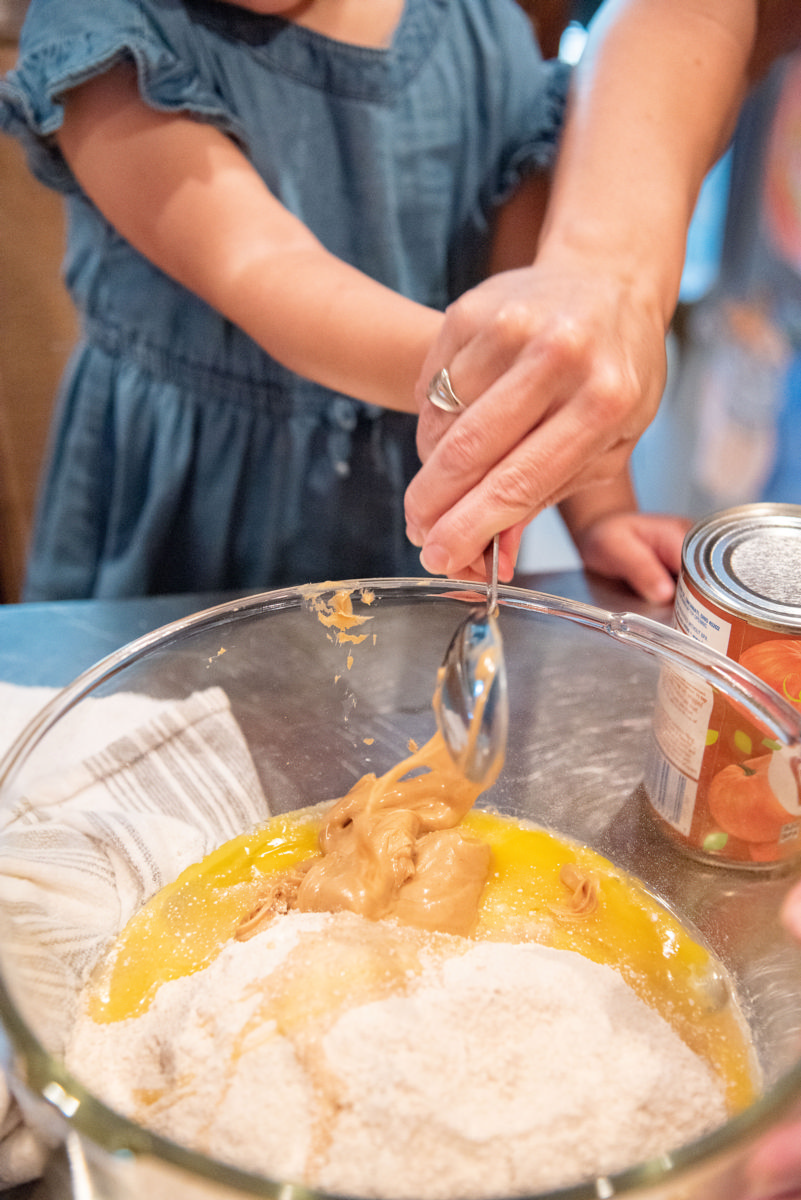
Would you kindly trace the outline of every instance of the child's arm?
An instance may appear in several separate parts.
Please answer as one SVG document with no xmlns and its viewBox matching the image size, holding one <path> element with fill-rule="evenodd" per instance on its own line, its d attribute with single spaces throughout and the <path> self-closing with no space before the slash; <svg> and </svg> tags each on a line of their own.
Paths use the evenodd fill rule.
<svg viewBox="0 0 801 1200">
<path fill-rule="evenodd" d="M 691 524 L 690 520 L 679 516 L 639 512 L 630 476 L 627 469 L 614 480 L 589 486 L 560 503 L 559 510 L 586 567 L 608 577 L 622 579 L 647 600 L 660 604 L 671 603 L 675 590 L 675 579 L 680 569 L 683 538 Z"/>
<path fill-rule="evenodd" d="M 385 407 L 415 412 L 414 384 L 426 352 L 441 323 L 442 315 L 393 292 L 330 254 L 302 223 L 277 201 L 242 152 L 221 131 L 184 115 L 163 114 L 148 108 L 139 95 L 134 68 L 120 65 L 67 93 L 59 146 L 84 190 L 119 233 L 160 268 L 238 325 L 283 365 L 330 388 Z"/>
</svg>

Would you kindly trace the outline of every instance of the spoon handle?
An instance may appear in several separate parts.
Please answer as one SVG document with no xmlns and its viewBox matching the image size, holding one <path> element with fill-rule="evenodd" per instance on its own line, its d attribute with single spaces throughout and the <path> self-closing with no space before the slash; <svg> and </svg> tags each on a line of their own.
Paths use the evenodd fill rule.
<svg viewBox="0 0 801 1200">
<path fill-rule="evenodd" d="M 494 616 L 498 608 L 498 573 L 499 551 L 499 536 L 497 533 L 484 551 L 484 562 L 487 581 L 487 608 L 489 616 Z"/>
</svg>

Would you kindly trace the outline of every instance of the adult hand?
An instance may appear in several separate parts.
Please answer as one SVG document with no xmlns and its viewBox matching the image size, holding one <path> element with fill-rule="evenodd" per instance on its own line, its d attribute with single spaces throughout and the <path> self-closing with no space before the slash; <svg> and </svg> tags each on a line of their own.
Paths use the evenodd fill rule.
<svg viewBox="0 0 801 1200">
<path fill-rule="evenodd" d="M 639 280 L 618 272 L 615 263 L 594 263 L 580 256 L 570 263 L 563 254 L 555 263 L 541 256 L 533 266 L 493 276 L 450 306 L 442 329 L 427 356 L 416 390 L 419 406 L 418 447 L 423 464 L 406 494 L 407 532 L 413 543 L 422 547 L 421 563 L 434 574 L 481 576 L 480 554 L 495 532 L 503 530 L 500 577 L 510 579 L 524 525 L 541 510 L 589 484 L 610 481 L 623 470 L 633 446 L 656 412 L 666 376 L 665 323 L 662 304 Z M 429 380 L 446 365 L 456 394 L 467 407 L 454 417 L 440 411 L 425 398 Z"/>
</svg>

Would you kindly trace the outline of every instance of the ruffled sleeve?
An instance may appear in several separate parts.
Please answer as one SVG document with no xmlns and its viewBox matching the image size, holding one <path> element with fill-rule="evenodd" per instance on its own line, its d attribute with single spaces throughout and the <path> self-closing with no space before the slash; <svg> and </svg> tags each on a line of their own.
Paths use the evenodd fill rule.
<svg viewBox="0 0 801 1200">
<path fill-rule="evenodd" d="M 541 68 L 541 89 L 528 106 L 528 118 L 521 123 L 521 138 L 517 145 L 513 146 L 503 164 L 498 183 L 497 201 L 505 200 L 516 188 L 522 179 L 533 171 L 551 169 L 555 163 L 565 112 L 572 71 L 570 65 L 555 60 L 542 63 Z"/>
<path fill-rule="evenodd" d="M 501 7 L 488 6 L 491 19 L 497 20 L 496 31 L 499 59 L 495 78 L 503 80 L 502 89 L 495 99 L 496 109 L 504 114 L 504 141 L 498 160 L 493 203 L 501 203 L 511 195 L 523 179 L 534 171 L 551 169 L 556 160 L 573 70 L 567 63 L 556 60 L 542 61 L 529 19 L 517 4 L 504 6 L 505 22 L 500 21 Z"/>
<path fill-rule="evenodd" d="M 125 60 L 136 65 L 141 96 L 152 108 L 166 112 L 186 112 L 214 125 L 246 145 L 245 131 L 197 66 L 204 49 L 195 38 L 182 4 L 168 1 L 160 4 L 122 0 L 81 0 L 81 4 L 59 0 L 32 0 L 21 34 L 19 55 L 15 68 L 0 81 L 0 129 L 16 138 L 24 146 L 32 172 L 45 184 L 64 193 L 78 187 L 53 137 L 63 122 L 63 97 L 69 90 Z"/>
</svg>

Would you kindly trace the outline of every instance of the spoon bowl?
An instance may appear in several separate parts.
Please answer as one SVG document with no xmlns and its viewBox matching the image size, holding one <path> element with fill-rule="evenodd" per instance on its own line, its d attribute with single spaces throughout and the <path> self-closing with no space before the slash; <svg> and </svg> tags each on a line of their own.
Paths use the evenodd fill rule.
<svg viewBox="0 0 801 1200">
<path fill-rule="evenodd" d="M 498 538 L 497 534 L 485 553 L 488 587 L 486 603 L 473 608 L 454 633 L 439 671 L 433 705 L 439 729 L 452 758 L 466 778 L 483 789 L 492 785 L 501 770 L 506 753 L 509 719 L 508 692 L 502 638 L 497 620 L 498 604 Z"/>
</svg>

